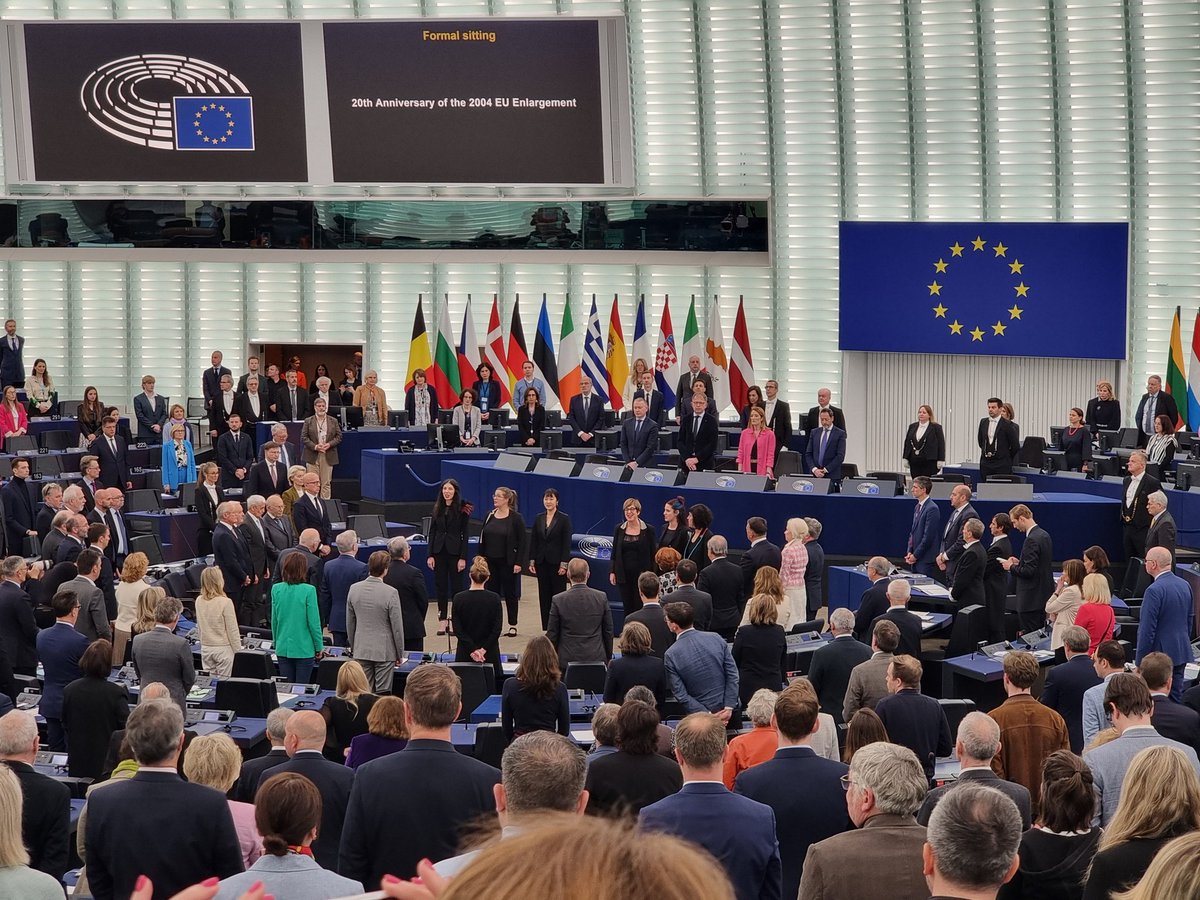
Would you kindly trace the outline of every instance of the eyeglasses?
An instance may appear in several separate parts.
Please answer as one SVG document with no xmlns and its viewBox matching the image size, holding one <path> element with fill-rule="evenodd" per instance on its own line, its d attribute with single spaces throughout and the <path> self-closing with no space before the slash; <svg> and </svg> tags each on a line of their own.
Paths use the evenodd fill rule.
<svg viewBox="0 0 1200 900">
<path fill-rule="evenodd" d="M 852 781 L 848 773 L 839 778 L 843 791 L 848 791 L 852 785 L 857 783 Z"/>
</svg>

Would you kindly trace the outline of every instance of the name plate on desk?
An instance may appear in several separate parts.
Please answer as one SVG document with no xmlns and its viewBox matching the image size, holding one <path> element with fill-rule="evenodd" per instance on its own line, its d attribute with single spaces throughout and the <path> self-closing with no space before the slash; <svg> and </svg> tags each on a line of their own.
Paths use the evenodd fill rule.
<svg viewBox="0 0 1200 900">
<path fill-rule="evenodd" d="M 523 472 L 529 471 L 534 467 L 536 460 L 534 456 L 523 454 L 506 452 L 498 454 L 495 464 L 495 468 L 501 470 Z"/>
<path fill-rule="evenodd" d="M 1028 501 L 1033 500 L 1033 487 L 1030 483 L 983 482 L 976 486 L 976 498 L 980 500 Z"/>
<path fill-rule="evenodd" d="M 568 477 L 573 476 L 582 463 L 581 459 L 562 459 L 543 457 L 536 461 L 533 471 L 538 474 Z"/>
<path fill-rule="evenodd" d="M 578 473 L 576 477 L 592 480 L 617 482 L 628 481 L 633 470 L 621 464 L 585 463 Z"/>
<path fill-rule="evenodd" d="M 893 497 L 901 494 L 900 485 L 898 481 L 864 478 L 849 478 L 842 481 L 841 493 L 845 495 L 862 496 L 878 496 Z"/>
<path fill-rule="evenodd" d="M 767 481 L 766 476 L 740 473 L 689 472 L 686 483 L 687 487 L 696 487 L 734 491 L 753 492 L 761 492 L 766 489 Z"/>
<path fill-rule="evenodd" d="M 629 480 L 632 483 L 640 483 L 673 486 L 682 483 L 684 474 L 681 470 L 656 468 L 639 468 L 634 470 Z"/>
<path fill-rule="evenodd" d="M 785 493 L 827 495 L 830 491 L 831 483 L 829 479 L 800 476 L 783 476 L 776 482 L 776 493 Z"/>
</svg>

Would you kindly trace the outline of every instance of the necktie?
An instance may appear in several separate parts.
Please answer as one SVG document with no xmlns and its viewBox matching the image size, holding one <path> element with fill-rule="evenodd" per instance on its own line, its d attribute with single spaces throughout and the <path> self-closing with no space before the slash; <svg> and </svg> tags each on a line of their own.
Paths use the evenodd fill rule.
<svg viewBox="0 0 1200 900">
<path fill-rule="evenodd" d="M 1148 434 L 1153 434 L 1154 410 L 1156 403 L 1156 395 L 1152 395 L 1148 397 L 1144 414 L 1143 431 Z"/>
<path fill-rule="evenodd" d="M 237 444 L 240 436 L 240 432 L 234 432 L 234 441 L 235 447 Z"/>
<path fill-rule="evenodd" d="M 286 447 L 281 447 L 281 461 L 285 467 L 285 470 L 289 465 L 287 454 Z"/>
<path fill-rule="evenodd" d="M 113 511 L 110 508 L 105 515 L 106 523 L 109 527 L 112 538 L 112 546 L 119 552 L 124 552 L 123 538 L 124 538 L 123 532 L 118 529 Z"/>
<path fill-rule="evenodd" d="M 635 438 L 640 436 L 641 420 L 639 419 L 635 419 Z"/>
<path fill-rule="evenodd" d="M 701 417 L 695 415 L 693 416 L 694 428 L 694 438 L 697 439 L 701 424 Z"/>
<path fill-rule="evenodd" d="M 292 417 L 295 418 L 297 408 L 296 391 L 293 387 L 290 391 L 290 401 L 291 407 Z"/>
<path fill-rule="evenodd" d="M 953 527 L 958 516 L 958 510 L 954 510 L 951 514 L 944 532 L 944 537 L 949 536 L 952 532 Z"/>
<path fill-rule="evenodd" d="M 115 442 L 115 438 L 110 437 L 109 440 L 110 447 L 112 451 L 114 458 L 117 454 L 117 448 Z"/>
<path fill-rule="evenodd" d="M 14 352 L 16 349 L 16 341 L 15 337 L 10 337 L 9 341 L 10 343 L 10 347 Z"/>
<path fill-rule="evenodd" d="M 271 481 L 273 487 L 277 486 L 277 473 L 276 468 L 273 464 L 268 463 Z"/>
<path fill-rule="evenodd" d="M 827 444 L 829 429 L 823 427 L 822 432 L 821 442 L 818 455 L 818 461 L 819 467 L 823 467 L 824 460 Z"/>
</svg>

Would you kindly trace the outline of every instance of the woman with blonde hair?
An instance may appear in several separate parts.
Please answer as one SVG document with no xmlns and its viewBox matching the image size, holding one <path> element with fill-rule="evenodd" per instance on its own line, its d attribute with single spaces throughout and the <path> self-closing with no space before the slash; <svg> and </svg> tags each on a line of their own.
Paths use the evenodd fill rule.
<svg viewBox="0 0 1200 900">
<path fill-rule="evenodd" d="M 292 513 L 295 502 L 305 493 L 304 482 L 308 469 L 302 465 L 293 465 L 288 470 L 287 474 L 290 486 L 280 495 L 284 503 L 285 515 L 292 519 Z"/>
<path fill-rule="evenodd" d="M 1104 831 L 1088 877 L 1083 896 L 1084 900 L 1107 900 L 1113 893 L 1127 889 L 1139 881 L 1159 851 L 1174 838 L 1200 829 L 1200 779 L 1188 757 L 1175 746 L 1151 746 L 1137 753 L 1130 764 L 1120 788 L 1121 792 L 1116 812 Z"/>
<path fill-rule="evenodd" d="M 758 474 L 770 478 L 774 478 L 774 464 L 776 452 L 776 438 L 773 430 L 767 427 L 766 413 L 762 406 L 750 405 L 747 409 L 747 425 L 740 434 L 736 460 L 737 468 L 739 472 Z"/>
<path fill-rule="evenodd" d="M 781 552 L 782 561 L 779 572 L 784 596 L 786 600 L 787 620 L 791 625 L 806 621 L 808 612 L 806 577 L 809 556 L 806 541 L 809 531 L 807 524 L 803 518 L 795 517 L 788 519 L 785 528 L 785 544 Z"/>
<path fill-rule="evenodd" d="M 1165 900 L 1169 898 L 1200 898 L 1200 865 L 1196 865 L 1200 857 L 1200 833 L 1194 832 L 1171 840 L 1155 857 L 1145 875 L 1132 890 L 1112 895 L 1114 900 Z"/>
<path fill-rule="evenodd" d="M 779 605 L 769 593 L 756 593 L 747 604 L 747 623 L 737 629 L 733 642 L 732 655 L 739 671 L 739 693 L 742 706 L 746 705 L 758 689 L 779 691 L 787 684 L 787 650 L 784 629 L 777 624 Z"/>
<path fill-rule="evenodd" d="M 131 636 L 149 632 L 156 626 L 155 611 L 158 602 L 167 596 L 166 592 L 162 587 L 152 586 L 144 588 L 138 595 L 136 615 L 131 627 Z"/>
<path fill-rule="evenodd" d="M 344 763 L 354 738 L 369 732 L 369 715 L 380 698 L 371 692 L 370 685 L 362 665 L 354 660 L 348 660 L 338 669 L 335 696 L 326 699 L 320 712 L 327 722 L 327 734 L 324 754 L 327 759 L 340 763 Z"/>
<path fill-rule="evenodd" d="M 183 773 L 189 782 L 213 788 L 222 794 L 227 794 L 236 782 L 241 770 L 242 756 L 234 741 L 226 733 L 217 732 L 196 737 L 188 746 L 187 752 L 182 761 Z M 262 841 L 255 824 L 254 804 L 229 799 L 228 804 L 240 845 L 244 866 L 250 866 L 263 854 Z"/>
<path fill-rule="evenodd" d="M 610 567 L 609 583 L 618 586 L 626 618 L 640 609 L 642 604 L 638 588 L 638 578 L 642 573 L 655 571 L 654 559 L 657 548 L 656 533 L 641 519 L 642 503 L 636 498 L 630 497 L 623 502 L 623 521 L 614 529 Z"/>
<path fill-rule="evenodd" d="M 117 605 L 117 616 L 114 623 L 113 660 L 114 664 L 119 666 L 124 662 L 126 648 L 132 637 L 132 629 L 138 613 L 138 597 L 148 586 L 145 577 L 149 563 L 147 555 L 141 552 L 132 552 L 125 558 L 120 574 L 120 580 L 115 589 Z"/>
<path fill-rule="evenodd" d="M 215 565 L 202 570 L 200 582 L 200 592 L 195 605 L 203 666 L 206 671 L 218 677 L 229 677 L 232 673 L 234 654 L 242 648 L 240 633 L 232 600 L 225 594 L 223 573 Z"/>
<path fill-rule="evenodd" d="M 792 623 L 792 613 L 790 604 L 785 594 L 780 571 L 770 566 L 764 566 L 756 571 L 751 599 L 759 595 L 767 595 L 775 604 L 777 609 L 776 624 L 786 632 Z M 750 605 L 748 601 L 740 626 L 750 624 L 749 609 Z"/>
<path fill-rule="evenodd" d="M 33 900 L 63 900 L 63 886 L 52 876 L 29 867 L 30 857 L 23 842 L 22 831 L 23 795 L 21 785 L 11 767 L 0 765 L 0 896 Z"/>
<path fill-rule="evenodd" d="M 1053 625 L 1052 629 L 1050 649 L 1058 651 L 1063 646 L 1063 633 L 1067 627 L 1075 624 L 1077 612 L 1083 603 L 1081 587 L 1087 572 L 1081 559 L 1069 559 L 1064 562 L 1061 574 L 1053 594 L 1046 602 L 1046 612 Z"/>
<path fill-rule="evenodd" d="M 368 733 L 352 737 L 346 759 L 346 765 L 355 770 L 362 764 L 404 749 L 408 741 L 408 733 L 405 721 L 405 704 L 399 696 L 380 696 L 372 706 L 367 718 Z"/>
<path fill-rule="evenodd" d="M 1113 638 L 1115 627 L 1115 614 L 1111 605 L 1111 591 L 1108 578 L 1103 574 L 1094 572 L 1085 576 L 1082 583 L 1082 594 L 1083 602 L 1075 614 L 1075 624 L 1086 629 L 1090 638 L 1089 655 L 1093 655 L 1100 643 Z"/>
<path fill-rule="evenodd" d="M 198 537 L 197 552 L 199 556 L 205 557 L 211 554 L 213 533 L 217 523 L 216 509 L 224 502 L 224 493 L 219 484 L 220 469 L 214 462 L 204 462 L 197 467 L 198 478 L 195 494 L 195 504 L 198 517 Z"/>
</svg>

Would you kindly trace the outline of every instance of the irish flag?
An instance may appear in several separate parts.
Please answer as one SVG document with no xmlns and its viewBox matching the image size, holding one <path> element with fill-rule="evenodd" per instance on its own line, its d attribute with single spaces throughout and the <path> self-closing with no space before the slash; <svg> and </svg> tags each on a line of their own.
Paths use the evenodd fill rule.
<svg viewBox="0 0 1200 900">
<path fill-rule="evenodd" d="M 681 368 L 687 368 L 689 358 L 694 355 L 699 357 L 703 364 L 704 356 L 704 344 L 699 333 L 696 311 L 695 295 L 692 294 L 684 331 L 680 357 Z"/>
<path fill-rule="evenodd" d="M 569 410 L 571 398 L 580 393 L 580 380 L 582 376 L 582 354 L 581 333 L 573 324 L 569 295 L 565 301 L 560 336 L 558 360 L 561 373 L 559 380 L 559 396 L 563 409 Z"/>
</svg>

